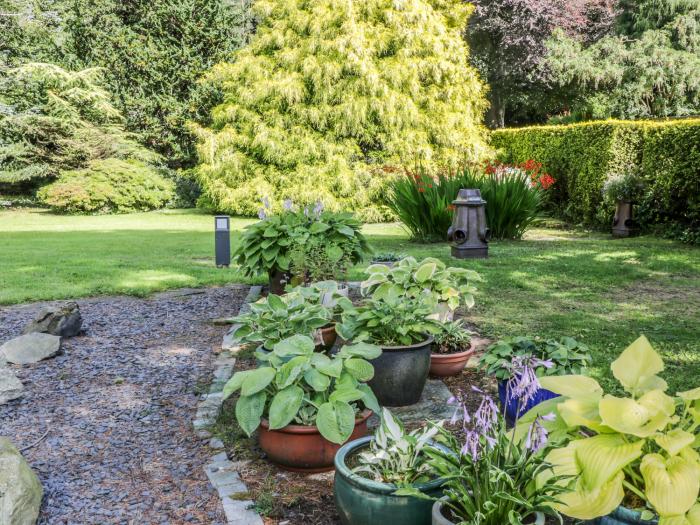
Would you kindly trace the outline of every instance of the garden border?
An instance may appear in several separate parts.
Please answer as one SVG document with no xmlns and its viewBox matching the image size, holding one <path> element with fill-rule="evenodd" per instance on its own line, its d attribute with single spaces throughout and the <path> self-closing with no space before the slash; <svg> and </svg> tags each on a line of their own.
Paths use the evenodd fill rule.
<svg viewBox="0 0 700 525">
<path fill-rule="evenodd" d="M 248 491 L 237 470 L 237 464 L 231 461 L 224 450 L 213 456 L 204 469 L 209 481 L 216 490 L 221 500 L 228 525 L 264 525 L 261 516 L 250 507 L 255 503 L 248 498 Z M 234 324 L 224 337 L 221 347 L 221 352 L 215 361 L 214 380 L 209 389 L 209 393 L 204 395 L 198 405 L 193 425 L 196 434 L 201 440 L 210 438 L 209 445 L 214 450 L 223 449 L 223 444 L 218 438 L 212 438 L 208 429 L 215 424 L 223 403 L 223 387 L 233 374 L 239 346 L 234 343 L 232 333 L 236 328 Z M 249 304 L 258 299 L 262 290 L 262 286 L 251 286 L 239 311 L 239 315 L 244 313 L 250 308 Z"/>
</svg>

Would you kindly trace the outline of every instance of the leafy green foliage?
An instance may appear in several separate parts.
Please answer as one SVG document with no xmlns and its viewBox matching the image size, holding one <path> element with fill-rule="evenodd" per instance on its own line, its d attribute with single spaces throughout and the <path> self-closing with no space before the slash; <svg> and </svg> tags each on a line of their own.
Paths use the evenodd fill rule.
<svg viewBox="0 0 700 525">
<path fill-rule="evenodd" d="M 700 140 L 700 119 L 660 122 L 643 121 L 633 122 L 610 121 L 576 124 L 565 126 L 546 126 L 497 131 L 492 134 L 492 141 L 501 151 L 501 157 L 508 162 L 522 162 L 530 158 L 538 158 L 557 179 L 549 202 L 553 210 L 574 223 L 609 226 L 614 212 L 613 206 L 604 204 L 602 190 L 605 182 L 611 175 L 631 168 L 637 170 L 645 188 L 644 195 L 638 202 L 636 218 L 642 226 L 650 227 L 656 224 L 675 224 L 680 232 L 700 232 L 700 180 L 697 176 L 700 166 L 700 152 L 696 146 Z"/>
<path fill-rule="evenodd" d="M 570 337 L 564 337 L 559 340 L 540 340 L 519 336 L 498 341 L 490 346 L 479 360 L 479 365 L 488 375 L 492 375 L 501 381 L 509 380 L 513 374 L 513 361 L 515 357 L 533 357 L 542 361 L 552 362 L 552 367 L 539 366 L 534 370 L 538 376 L 549 375 L 582 374 L 593 361 L 587 346 Z"/>
<path fill-rule="evenodd" d="M 434 335 L 434 342 L 433 353 L 444 354 L 459 352 L 463 352 L 469 349 L 471 338 L 471 332 L 464 327 L 464 320 L 460 319 L 456 321 L 443 322 L 439 326 L 439 330 Z"/>
<path fill-rule="evenodd" d="M 280 213 L 266 217 L 261 221 L 247 227 L 241 240 L 234 248 L 233 259 L 241 268 L 245 275 L 255 276 L 261 273 L 269 273 L 278 270 L 287 271 L 291 269 L 291 255 L 309 244 L 315 246 L 328 245 L 342 251 L 341 259 L 346 259 L 354 263 L 361 261 L 370 248 L 360 230 L 362 224 L 349 213 L 336 213 L 327 211 L 313 212 L 289 209 Z M 306 276 L 298 276 L 303 283 Z"/>
<path fill-rule="evenodd" d="M 518 167 L 499 166 L 490 173 L 485 173 L 484 168 L 474 165 L 467 165 L 456 171 L 441 173 L 433 177 L 423 170 L 408 174 L 390 183 L 388 205 L 410 232 L 413 238 L 425 242 L 443 242 L 447 240 L 448 232 L 453 220 L 454 208 L 453 202 L 462 188 L 480 189 L 482 196 L 487 202 L 486 211 L 491 237 L 495 239 L 520 239 L 535 219 L 544 199 L 542 188 L 533 184 L 529 174 Z"/>
<path fill-rule="evenodd" d="M 213 110 L 211 126 L 198 128 L 200 160 L 199 175 L 204 190 L 203 203 L 234 214 L 255 215 L 259 198 L 269 195 L 276 204 L 289 197 L 304 205 L 320 200 L 332 210 L 353 209 L 366 221 L 387 218 L 387 211 L 379 204 L 387 176 L 383 167 L 398 165 L 402 158 L 416 157 L 429 164 L 454 164 L 465 157 L 480 158 L 486 149 L 479 120 L 485 106 L 483 86 L 468 62 L 468 49 L 461 35 L 472 7 L 456 0 L 420 0 L 404 3 L 381 0 L 335 4 L 320 0 L 258 0 L 253 7 L 258 18 L 257 32 L 248 46 L 236 53 L 234 62 L 217 64 L 208 79 L 224 90 L 224 102 Z"/>
<path fill-rule="evenodd" d="M 402 422 L 386 408 L 382 408 L 381 421 L 368 448 L 357 455 L 357 465 L 352 471 L 377 482 L 393 484 L 397 487 L 405 487 L 430 481 L 434 476 L 428 463 L 428 456 L 423 453 L 423 449 L 428 445 L 438 432 L 438 426 L 425 427 L 406 432 Z"/>
<path fill-rule="evenodd" d="M 220 100 L 221 94 L 211 86 L 198 83 L 199 79 L 213 64 L 226 59 L 245 42 L 247 33 L 251 30 L 252 21 L 248 13 L 249 1 L 200 0 L 103 0 L 96 2 L 89 0 L 64 0 L 66 11 L 64 15 L 64 51 L 71 61 L 82 67 L 103 67 L 108 85 L 115 96 L 116 104 L 125 116 L 127 129 L 140 134 L 147 145 L 166 157 L 172 168 L 192 166 L 195 162 L 194 139 L 185 126 L 189 120 L 205 120 L 208 110 Z"/>
<path fill-rule="evenodd" d="M 379 412 L 377 400 L 371 390 L 364 383 L 374 376 L 373 366 L 366 359 L 375 359 L 382 353 L 378 347 L 362 343 L 344 347 L 332 357 L 314 351 L 314 341 L 309 337 L 298 334 L 278 342 L 270 353 L 256 351 L 256 357 L 265 364 L 255 370 L 239 371 L 228 381 L 223 390 L 225 399 L 240 389 L 240 396 L 236 408 L 236 417 L 242 429 L 250 436 L 258 427 L 262 418 L 268 417 L 270 430 L 279 429 L 293 423 L 304 425 L 316 425 L 322 436 L 333 443 L 342 444 L 350 437 L 354 428 L 356 415 L 363 407 Z M 364 371 L 360 378 L 356 377 L 359 369 Z"/>
<path fill-rule="evenodd" d="M 605 200 L 611 203 L 615 203 L 619 201 L 625 201 L 636 202 L 643 196 L 644 188 L 642 181 L 636 171 L 628 168 L 620 173 L 612 174 L 605 182 L 602 190 Z"/>
<path fill-rule="evenodd" d="M 562 444 L 548 454 L 547 460 L 555 468 L 549 473 L 544 473 L 538 481 L 543 482 L 552 476 L 569 475 L 571 479 L 559 481 L 566 489 L 555 507 L 566 515 L 581 519 L 591 519 L 611 513 L 627 497 L 632 496 L 660 519 L 660 523 L 693 523 L 700 514 L 700 458 L 698 451 L 697 429 L 700 424 L 700 388 L 678 393 L 673 397 L 666 394 L 667 384 L 658 374 L 664 369 L 664 362 L 643 335 L 630 345 L 610 366 L 612 373 L 627 393 L 625 397 L 608 396 L 596 381 L 588 377 L 575 375 L 545 377 L 541 379 L 542 386 L 562 396 L 537 407 L 524 416 L 521 425 L 539 414 L 554 411 L 555 419 L 543 423 Z"/>
<path fill-rule="evenodd" d="M 124 160 L 113 158 L 91 161 L 86 168 L 62 172 L 56 181 L 41 188 L 37 194 L 39 199 L 56 211 L 71 213 L 125 213 L 163 208 L 174 197 L 174 184 L 162 176 L 159 170 L 139 160 Z"/>
</svg>

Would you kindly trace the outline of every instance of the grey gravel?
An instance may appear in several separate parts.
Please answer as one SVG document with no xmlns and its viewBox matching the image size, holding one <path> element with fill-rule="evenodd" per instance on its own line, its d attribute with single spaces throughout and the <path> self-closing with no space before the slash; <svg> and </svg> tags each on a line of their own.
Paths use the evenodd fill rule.
<svg viewBox="0 0 700 525">
<path fill-rule="evenodd" d="M 202 467 L 210 461 L 207 443 L 196 436 L 192 424 L 200 393 L 211 383 L 214 357 L 211 348 L 220 344 L 224 330 L 208 321 L 237 311 L 248 289 L 243 285 L 186 292 L 161 294 L 151 299 L 120 297 L 97 298 L 78 301 L 84 320 L 84 335 L 64 341 L 62 353 L 54 359 L 23 367 L 8 365 L 25 385 L 24 396 L 0 407 L 1 432 L 21 447 L 37 442 L 48 429 L 47 437 L 23 453 L 46 489 L 38 524 L 208 524 L 226 521 L 219 500 Z M 19 334 L 41 305 L 0 308 L 0 341 Z"/>
</svg>

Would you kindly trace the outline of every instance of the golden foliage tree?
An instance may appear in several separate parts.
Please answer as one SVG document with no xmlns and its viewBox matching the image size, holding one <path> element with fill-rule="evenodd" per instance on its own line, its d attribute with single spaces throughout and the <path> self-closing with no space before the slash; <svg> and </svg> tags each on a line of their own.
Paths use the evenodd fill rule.
<svg viewBox="0 0 700 525">
<path fill-rule="evenodd" d="M 249 45 L 236 53 L 233 62 L 217 64 L 207 78 L 225 91 L 224 102 L 213 109 L 210 128 L 196 128 L 199 138 L 199 176 L 203 189 L 203 204 L 229 213 L 251 215 L 258 211 L 260 198 L 267 195 L 277 207 L 287 197 L 303 205 L 320 200 L 329 208 L 358 210 L 366 220 L 378 220 L 387 215 L 380 203 L 387 171 L 401 164 L 447 165 L 482 156 L 486 148 L 481 119 L 485 108 L 484 87 L 468 61 L 468 49 L 462 36 L 472 6 L 459 0 L 259 0 L 253 5 L 259 24 Z"/>
</svg>

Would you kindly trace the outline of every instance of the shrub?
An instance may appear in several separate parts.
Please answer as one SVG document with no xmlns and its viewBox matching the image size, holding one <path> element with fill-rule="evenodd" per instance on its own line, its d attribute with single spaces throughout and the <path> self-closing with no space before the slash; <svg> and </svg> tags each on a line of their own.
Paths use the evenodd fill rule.
<svg viewBox="0 0 700 525">
<path fill-rule="evenodd" d="M 434 177 L 421 169 L 413 173 L 409 172 L 391 183 L 387 203 L 392 210 L 409 230 L 414 239 L 424 242 L 438 242 L 447 240 L 447 232 L 452 222 L 454 209 L 453 202 L 462 188 L 479 188 L 483 198 L 487 201 L 486 216 L 492 239 L 520 239 L 537 215 L 544 193 L 554 183 L 554 179 L 542 171 L 542 165 L 531 160 L 518 166 L 511 166 L 500 164 L 487 164 L 485 168 L 469 164 L 457 172 L 439 174 Z"/>
<path fill-rule="evenodd" d="M 57 211 L 72 213 L 121 213 L 150 210 L 160 208 L 167 204 L 174 195 L 174 184 L 163 177 L 154 167 L 137 160 L 124 160 L 113 158 L 91 162 L 87 168 L 63 172 L 56 182 L 43 187 L 38 193 L 38 197 L 46 204 Z"/>
<path fill-rule="evenodd" d="M 198 129 L 200 161 L 199 174 L 204 194 L 200 202 L 230 213 L 254 216 L 259 198 L 269 195 L 276 210 L 286 197 L 305 205 L 320 200 L 331 210 L 352 209 L 364 220 L 387 218 L 387 209 L 377 205 L 383 193 L 386 175 L 382 169 L 414 154 L 426 162 L 455 164 L 465 156 L 480 158 L 486 150 L 480 116 L 485 108 L 484 88 L 475 70 L 469 66 L 468 48 L 461 34 L 473 7 L 458 0 L 331 2 L 320 0 L 258 1 L 253 6 L 258 18 L 257 31 L 249 45 L 236 53 L 234 62 L 215 65 L 207 79 L 224 90 L 224 102 L 213 109 L 211 127 Z"/>
<path fill-rule="evenodd" d="M 586 225 L 609 226 L 614 213 L 613 205 L 604 203 L 602 191 L 605 182 L 611 175 L 632 168 L 638 171 L 645 188 L 637 210 L 637 218 L 641 225 L 649 227 L 655 224 L 666 224 L 680 236 L 685 235 L 688 240 L 697 239 L 700 226 L 700 119 L 662 121 L 606 121 L 557 126 L 542 126 L 495 131 L 492 135 L 492 144 L 500 150 L 500 158 L 508 162 L 518 162 L 531 158 L 542 161 L 559 182 L 555 187 L 550 202 L 552 209 L 568 220 Z"/>
</svg>

